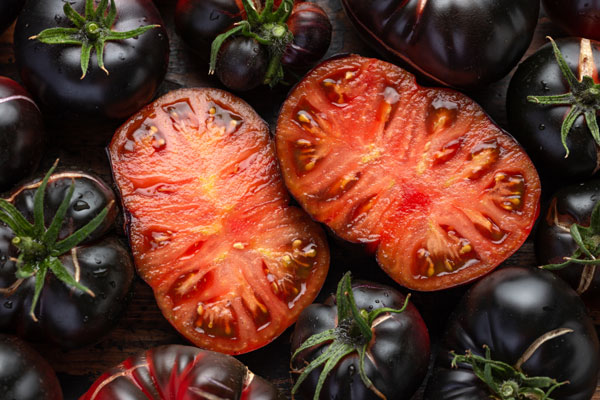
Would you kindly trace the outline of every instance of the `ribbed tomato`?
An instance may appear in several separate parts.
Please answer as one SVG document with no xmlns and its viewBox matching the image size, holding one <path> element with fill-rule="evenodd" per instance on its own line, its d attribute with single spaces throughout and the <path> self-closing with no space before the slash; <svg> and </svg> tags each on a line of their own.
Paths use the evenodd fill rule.
<svg viewBox="0 0 600 400">
<path fill-rule="evenodd" d="M 158 304 L 166 318 L 188 339 L 201 347 L 232 354 L 243 353 L 265 345 L 281 333 L 296 320 L 301 310 L 312 302 L 325 279 L 329 262 L 329 253 L 324 233 L 302 210 L 288 205 L 289 199 L 282 182 L 268 128 L 251 107 L 236 97 L 217 89 L 189 89 L 172 92 L 140 111 L 116 132 L 109 149 L 113 171 L 128 217 L 130 240 L 138 273 L 154 290 Z"/>
<path fill-rule="evenodd" d="M 325 223 L 343 238 L 350 241 L 372 243 L 381 266 L 394 280 L 407 287 L 420 290 L 435 290 L 468 282 L 491 270 L 518 249 L 527 237 L 538 214 L 540 182 L 533 164 L 515 140 L 495 125 L 472 100 L 454 90 L 422 88 L 416 84 L 413 75 L 389 63 L 357 56 L 329 60 L 312 71 L 294 89 L 284 104 L 278 121 L 276 139 L 277 150 L 286 184 L 299 203 L 317 220 Z"/>
</svg>

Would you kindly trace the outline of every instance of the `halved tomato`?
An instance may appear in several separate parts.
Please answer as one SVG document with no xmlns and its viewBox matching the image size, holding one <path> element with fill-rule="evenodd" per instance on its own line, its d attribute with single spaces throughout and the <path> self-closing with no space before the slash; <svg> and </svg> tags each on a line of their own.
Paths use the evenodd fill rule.
<svg viewBox="0 0 600 400">
<path fill-rule="evenodd" d="M 411 74 L 389 63 L 357 56 L 329 60 L 313 70 L 293 90 L 284 104 L 277 124 L 276 145 L 285 181 L 290 191 L 313 218 L 326 224 L 345 240 L 371 244 L 383 269 L 400 284 L 415 290 L 436 290 L 468 282 L 491 270 L 520 247 L 527 237 L 538 214 L 540 191 L 540 182 L 533 164 L 515 140 L 495 125 L 472 100 L 454 90 L 419 87 Z"/>
<path fill-rule="evenodd" d="M 329 266 L 329 251 L 323 231 L 301 209 L 288 206 L 289 199 L 281 178 L 267 125 L 248 104 L 226 92 L 214 89 L 184 89 L 167 94 L 135 115 L 116 132 L 109 149 L 113 172 L 128 218 L 130 240 L 138 273 L 153 288 L 158 304 L 164 315 L 181 334 L 198 346 L 230 354 L 244 353 L 267 344 L 294 322 L 303 308 L 311 303 L 323 284 Z"/>
</svg>

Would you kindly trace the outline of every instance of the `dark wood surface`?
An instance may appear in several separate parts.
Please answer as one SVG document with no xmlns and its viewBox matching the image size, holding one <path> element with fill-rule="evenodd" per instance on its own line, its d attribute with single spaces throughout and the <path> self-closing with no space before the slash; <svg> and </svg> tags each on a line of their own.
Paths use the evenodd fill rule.
<svg viewBox="0 0 600 400">
<path fill-rule="evenodd" d="M 134 284 L 134 295 L 124 315 L 114 330 L 99 343 L 77 350 L 67 351 L 41 344 L 34 345 L 50 362 L 59 374 L 67 400 L 76 399 L 105 370 L 138 352 L 158 345 L 186 342 L 162 316 L 156 305 L 151 289 L 138 278 Z M 40 170 L 44 170 L 59 156 L 63 165 L 93 171 L 112 183 L 109 166 L 104 149 L 116 128 L 123 121 L 110 121 L 88 125 L 84 122 L 57 120 L 47 114 L 47 148 Z M 207 77 L 207 66 L 183 46 L 173 29 L 174 0 L 157 1 L 168 28 L 171 44 L 171 55 L 168 73 L 159 94 L 181 87 L 212 86 L 221 87 L 216 80 Z M 322 300 L 333 291 L 338 280 L 346 270 L 350 269 L 356 277 L 373 280 L 400 288 L 381 271 L 372 258 L 360 249 L 331 237 L 332 261 L 330 274 L 318 300 Z M 291 381 L 288 370 L 290 328 L 285 333 L 263 349 L 238 357 L 256 373 L 272 381 L 288 394 Z M 466 288 L 460 288 L 440 293 L 415 293 L 413 300 L 425 317 L 434 343 L 442 333 L 445 320 Z M 346 17 L 338 0 L 315 0 L 329 12 L 334 26 L 332 44 L 328 54 L 353 53 L 369 56 L 376 56 L 357 36 Z M 507 129 L 504 102 L 510 76 L 476 92 L 467 93 L 477 100 L 497 123 Z M 288 89 L 281 88 L 274 91 L 263 89 L 242 95 L 272 126 Z M 0 37 L 0 74 L 20 81 L 12 51 L 12 27 Z M 545 35 L 564 36 L 561 32 L 542 16 L 535 37 L 528 54 L 545 42 Z M 532 242 L 528 240 L 524 246 L 505 263 L 509 265 L 535 265 Z M 416 393 L 414 400 L 422 399 L 421 393 Z M 600 400 L 600 390 L 593 399 Z M 123 235 L 116 226 L 117 233 Z"/>
</svg>

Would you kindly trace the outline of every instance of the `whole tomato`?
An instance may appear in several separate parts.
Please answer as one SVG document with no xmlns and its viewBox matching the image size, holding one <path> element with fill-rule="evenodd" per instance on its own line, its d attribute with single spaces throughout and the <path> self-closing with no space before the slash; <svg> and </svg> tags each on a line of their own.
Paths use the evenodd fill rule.
<svg viewBox="0 0 600 400">
<path fill-rule="evenodd" d="M 546 13 L 551 19 L 555 23 L 567 32 L 571 36 L 581 37 L 596 40 L 600 40 L 600 0 L 542 0 L 542 4 Z"/>
<path fill-rule="evenodd" d="M 27 3 L 19 17 L 14 34 L 15 55 L 21 77 L 26 87 L 43 106 L 55 113 L 80 114 L 87 117 L 126 118 L 152 99 L 164 77 L 168 66 L 169 44 L 166 29 L 159 13 L 151 0 L 109 0 L 102 0 L 96 6 L 94 0 L 78 0 L 67 2 L 60 0 L 32 0 Z"/>
<path fill-rule="evenodd" d="M 52 168 L 42 181 L 29 182 L 16 189 L 7 200 L 0 199 L 0 328 L 1 332 L 12 332 L 29 340 L 51 342 L 65 348 L 79 347 L 96 341 L 114 326 L 125 307 L 133 277 L 133 265 L 127 250 L 117 239 L 105 235 L 113 225 L 117 211 L 114 193 L 106 184 L 94 176 L 74 171 L 65 171 L 52 174 Z"/>
<path fill-rule="evenodd" d="M 393 61 L 398 61 L 409 66 L 420 74 L 440 84 L 463 88 L 470 88 L 483 85 L 502 78 L 516 65 L 530 44 L 538 20 L 539 0 L 437 0 L 433 1 L 413 0 L 341 0 L 347 15 L 370 46 Z"/>
</svg>

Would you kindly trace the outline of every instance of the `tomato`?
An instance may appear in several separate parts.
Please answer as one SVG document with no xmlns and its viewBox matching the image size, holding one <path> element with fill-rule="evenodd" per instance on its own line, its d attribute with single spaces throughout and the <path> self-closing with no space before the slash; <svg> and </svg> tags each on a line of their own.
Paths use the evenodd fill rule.
<svg viewBox="0 0 600 400">
<path fill-rule="evenodd" d="M 65 14 L 63 7 L 67 8 L 63 0 L 34 0 L 27 3 L 19 17 L 14 34 L 15 56 L 23 82 L 36 99 L 51 112 L 91 117 L 126 118 L 150 101 L 154 96 L 167 71 L 169 51 L 168 35 L 159 13 L 151 0 L 115 0 L 116 15 L 111 21 L 112 5 L 107 9 L 108 3 L 104 1 L 94 6 L 93 0 L 75 0 L 68 3 L 73 13 L 83 14 L 87 4 L 96 11 L 85 18 L 87 22 L 79 29 Z M 46 29 L 56 27 L 79 30 L 75 33 L 61 34 L 60 39 L 67 44 L 47 44 L 41 40 L 51 41 L 55 39 Z M 86 64 L 85 49 L 92 54 Z M 98 49 L 103 49 L 103 56 L 99 58 Z M 79 41 L 80 45 L 72 45 L 73 41 Z M 103 10 L 108 12 L 105 17 Z"/>
<path fill-rule="evenodd" d="M 264 346 L 280 334 L 296 320 L 302 309 L 312 302 L 322 285 L 328 270 L 329 252 L 324 233 L 302 210 L 291 206 L 279 172 L 267 125 L 249 105 L 229 93 L 214 89 L 190 89 L 171 92 L 135 115 L 117 131 L 109 147 L 110 161 L 127 215 L 131 245 L 138 273 L 152 288 L 163 314 L 179 332 L 198 346 L 226 353 L 239 354 Z"/>
<path fill-rule="evenodd" d="M 8 78 L 0 76 L 0 191 L 8 189 L 10 186 L 34 171 L 37 167 L 43 152 L 44 127 L 41 113 L 37 106 L 26 91 L 16 82 Z"/>
<path fill-rule="evenodd" d="M 322 304 L 313 304 L 305 309 L 296 323 L 292 339 L 292 360 L 293 372 L 300 374 L 293 392 L 298 389 L 304 399 L 328 399 L 361 400 L 386 398 L 395 400 L 410 399 L 423 380 L 429 363 L 429 335 L 423 320 L 415 307 L 408 302 L 408 298 L 390 287 L 370 282 L 356 282 L 351 285 L 349 272 L 340 282 L 336 296 L 331 296 Z M 330 368 L 323 366 L 325 362 L 332 364 Z M 358 318 L 364 319 L 362 329 Z M 319 389 L 319 379 L 324 386 Z M 315 360 L 321 356 L 321 362 Z"/>
<path fill-rule="evenodd" d="M 562 268 L 556 271 L 560 277 L 566 280 L 581 296 L 595 324 L 600 324 L 600 273 L 595 264 L 578 264 L 578 262 L 565 263 L 565 257 L 580 259 L 584 262 L 588 262 L 600 256 L 600 248 L 594 241 L 600 230 L 599 220 L 595 220 L 592 225 L 593 212 L 600 199 L 600 180 L 591 180 L 580 184 L 567 186 L 562 188 L 552 195 L 545 216 L 540 222 L 536 232 L 535 251 L 539 265 L 547 265 L 547 269 L 554 269 L 559 267 L 550 264 L 564 264 Z M 572 233 L 573 225 L 578 225 L 577 232 L 592 257 L 586 256 L 576 242 Z"/>
<path fill-rule="evenodd" d="M 79 400 L 122 400 L 151 398 L 155 400 L 185 399 L 190 400 L 217 399 L 228 400 L 283 400 L 284 398 L 273 385 L 248 370 L 241 362 L 230 356 L 189 346 L 169 345 L 154 348 L 129 358 L 100 376 L 88 391 Z"/>
<path fill-rule="evenodd" d="M 383 55 L 403 65 L 407 65 L 421 75 L 437 83 L 454 87 L 469 88 L 484 85 L 504 77 L 518 62 L 529 46 L 538 20 L 539 0 L 474 0 L 470 1 L 452 0 L 425 1 L 421 0 L 384 0 L 376 1 L 354 0 L 343 0 L 342 4 L 349 18 L 368 44 Z"/>
<path fill-rule="evenodd" d="M 452 399 L 477 400 L 500 396 L 475 375 L 490 361 L 471 362 L 478 358 L 489 358 L 504 365 L 509 372 L 504 375 L 496 367 L 492 368 L 490 381 L 505 393 L 505 398 L 524 398 L 572 400 L 591 399 L 596 387 L 600 363 L 600 350 L 596 332 L 583 304 L 576 294 L 564 281 L 550 273 L 536 268 L 512 268 L 500 269 L 478 282 L 466 295 L 451 318 L 443 338 L 433 372 L 425 393 L 425 399 L 438 400 Z M 550 397 L 544 397 L 538 392 L 528 398 L 522 392 L 535 387 L 541 389 Z M 454 358 L 453 352 L 457 355 L 455 368 L 451 368 L 451 363 Z M 562 383 L 551 394 L 547 391 L 558 383 Z M 485 356 L 485 345 L 489 351 L 489 357 Z M 526 375 L 530 380 L 523 379 L 522 373 Z"/>
<path fill-rule="evenodd" d="M 13 332 L 32 341 L 53 343 L 65 348 L 80 347 L 97 341 L 113 327 L 124 309 L 133 278 L 133 265 L 127 250 L 118 240 L 105 234 L 114 224 L 117 211 L 112 190 L 97 177 L 75 171 L 63 171 L 47 176 L 48 186 L 44 189 L 44 180 L 30 182 L 18 187 L 0 208 L 0 248 L 0 331 Z M 40 221 L 41 233 L 28 231 L 22 224 L 15 225 L 14 218 L 7 219 L 6 215 L 14 215 L 11 210 L 21 213 L 25 221 Z M 65 246 L 64 240 L 73 240 L 77 235 L 80 239 Z M 35 216 L 37 210 L 44 210 L 39 219 Z M 48 233 L 54 231 L 57 240 L 52 240 L 53 235 Z M 73 193 L 69 195 L 71 184 Z M 67 208 L 61 211 L 61 205 Z M 61 224 L 52 224 L 55 220 Z"/>
<path fill-rule="evenodd" d="M 3 0 L 0 4 L 0 34 L 6 30 L 14 21 L 22 8 L 26 0 Z"/>
<path fill-rule="evenodd" d="M 304 72 L 325 55 L 331 41 L 332 27 L 327 15 L 321 7 L 313 3 L 290 0 L 275 1 L 271 0 L 178 0 L 175 18 L 176 30 L 186 44 L 206 57 L 210 54 L 209 74 L 216 73 L 223 84 L 229 89 L 240 91 L 253 89 L 261 84 L 268 84 L 273 87 L 284 78 L 284 68 L 297 72 Z"/>
<path fill-rule="evenodd" d="M 472 100 L 457 92 L 446 89 L 430 89 L 419 87 L 411 74 L 389 63 L 357 56 L 351 56 L 325 62 L 306 76 L 289 95 L 282 108 L 277 125 L 276 142 L 278 156 L 287 187 L 303 208 L 316 220 L 324 223 L 345 240 L 369 244 L 376 252 L 381 267 L 397 282 L 407 287 L 420 290 L 436 290 L 468 282 L 490 271 L 520 247 L 527 237 L 538 214 L 540 183 L 534 167 L 516 141 L 496 126 Z"/>
<path fill-rule="evenodd" d="M 583 37 L 589 39 L 600 40 L 600 29 L 597 22 L 600 18 L 600 1 L 596 0 L 572 0 L 568 1 L 554 0 L 542 0 L 544 9 L 551 20 L 563 29 L 571 36 Z"/>
<path fill-rule="evenodd" d="M 34 350 L 26 343 L 16 337 L 0 334 L 0 376 L 0 386 L 3 398 L 13 400 L 63 400 L 62 391 L 55 373 L 47 362 Z"/>
<path fill-rule="evenodd" d="M 598 153 L 600 138 L 594 139 L 594 133 L 586 121 L 586 114 L 596 120 L 595 114 L 600 105 L 600 95 L 596 94 L 598 81 L 596 60 L 600 60 L 600 46 L 598 42 L 582 41 L 575 37 L 556 40 L 556 50 L 553 41 L 542 47 L 520 64 L 510 83 L 507 95 L 507 114 L 511 131 L 527 151 L 549 185 L 559 182 L 571 182 L 588 178 L 595 174 L 600 164 Z M 569 93 L 575 96 L 560 101 L 560 97 Z M 562 69 L 559 62 L 563 55 L 565 61 Z"/>
</svg>

